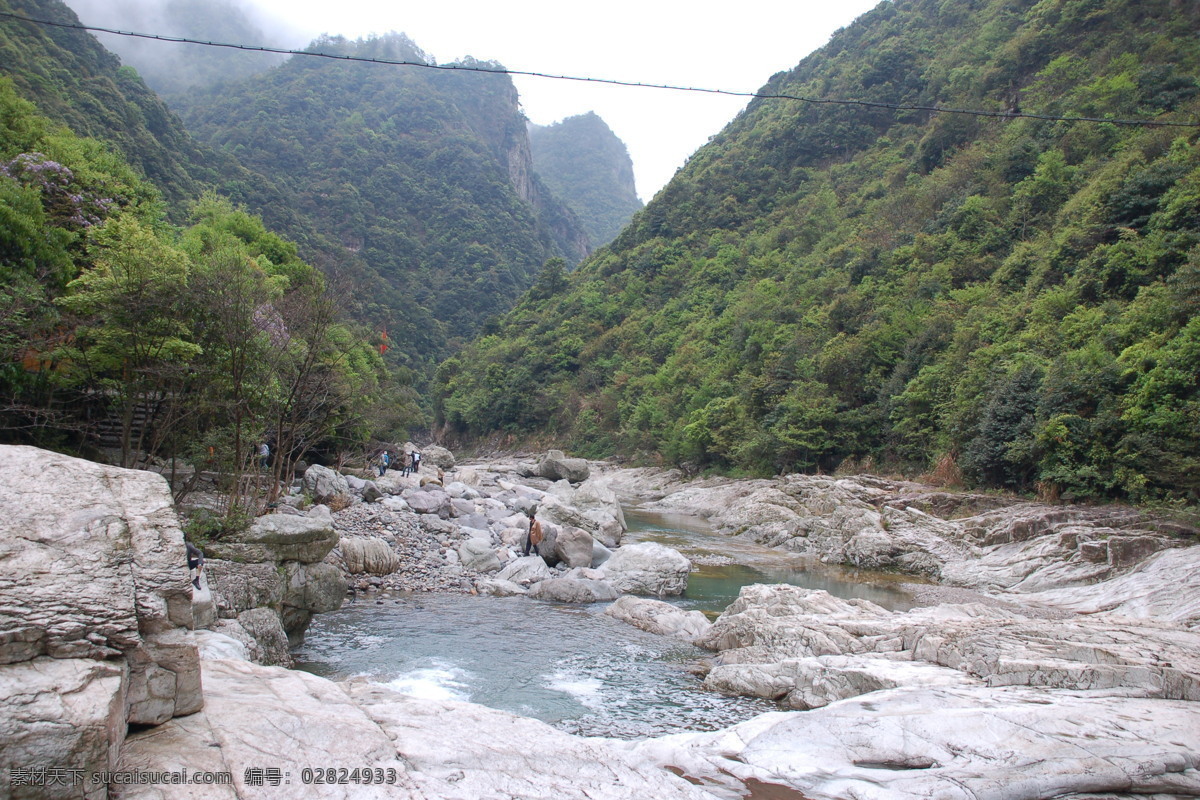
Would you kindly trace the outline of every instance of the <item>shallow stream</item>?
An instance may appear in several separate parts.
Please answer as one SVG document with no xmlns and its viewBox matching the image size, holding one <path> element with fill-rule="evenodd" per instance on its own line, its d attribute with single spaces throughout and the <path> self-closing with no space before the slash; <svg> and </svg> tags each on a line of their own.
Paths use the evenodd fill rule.
<svg viewBox="0 0 1200 800">
<path fill-rule="evenodd" d="M 775 708 L 769 701 L 726 696 L 705 691 L 691 667 L 708 654 L 690 645 L 649 634 L 601 614 L 606 604 L 571 606 L 524 599 L 441 594 L 363 598 L 335 612 L 317 616 L 302 647 L 294 653 L 298 667 L 336 680 L 359 675 L 404 692 L 426 697 L 465 700 L 543 720 L 569 733 L 620 738 L 640 738 L 690 730 L 716 730 Z M 736 597 L 741 586 L 751 583 L 792 583 L 846 597 L 864 597 L 892 609 L 912 606 L 890 577 L 820 567 L 801 557 L 710 533 L 698 519 L 626 510 L 629 531 L 624 542 L 657 541 L 676 548 L 700 564 L 690 577 L 687 595 L 671 602 L 714 616 Z"/>
</svg>

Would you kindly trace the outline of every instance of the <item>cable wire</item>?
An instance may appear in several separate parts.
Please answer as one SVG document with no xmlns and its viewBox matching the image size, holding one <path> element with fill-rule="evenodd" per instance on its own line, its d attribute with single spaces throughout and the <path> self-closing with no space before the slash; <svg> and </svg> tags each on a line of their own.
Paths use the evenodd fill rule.
<svg viewBox="0 0 1200 800">
<path fill-rule="evenodd" d="M 1128 126 L 1200 128 L 1200 121 L 1182 121 L 1135 119 L 1117 119 L 1082 116 L 1065 116 L 1014 111 L 950 108 L 937 105 L 918 105 L 838 98 L 818 98 L 787 94 L 754 92 L 563 75 L 492 67 L 452 64 L 439 65 L 420 61 L 395 60 L 310 51 L 198 40 L 182 37 L 126 31 L 87 25 L 36 19 L 9 12 L 0 12 L 0 16 L 40 25 L 176 43 L 296 56 L 304 56 L 394 66 L 405 66 L 446 71 L 486 73 L 652 89 L 720 95 L 765 100 L 785 100 L 817 105 L 855 106 L 900 111 L 918 111 L 1008 119 L 1032 119 L 1046 121 L 1100 123 Z"/>
</svg>

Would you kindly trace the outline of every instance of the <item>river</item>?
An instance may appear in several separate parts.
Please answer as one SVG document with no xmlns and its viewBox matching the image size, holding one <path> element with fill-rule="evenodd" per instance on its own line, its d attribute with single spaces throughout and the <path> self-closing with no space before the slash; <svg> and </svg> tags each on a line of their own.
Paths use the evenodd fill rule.
<svg viewBox="0 0 1200 800">
<path fill-rule="evenodd" d="M 639 739 L 688 730 L 717 730 L 776 707 L 771 703 L 753 698 L 727 697 L 704 690 L 693 668 L 707 653 L 690 645 L 646 633 L 601 614 L 606 604 L 572 606 L 525 599 L 433 594 L 366 598 L 315 618 L 303 646 L 294 653 L 298 668 L 337 680 L 359 675 L 404 692 L 425 697 L 466 700 L 542 720 L 572 734 Z M 697 563 L 685 596 L 670 601 L 715 617 L 748 583 L 787 583 L 825 590 L 843 597 L 861 597 L 897 610 L 912 606 L 892 576 L 840 570 L 741 540 L 716 536 L 695 518 L 626 509 L 626 542 L 655 541 L 675 547 Z"/>
</svg>

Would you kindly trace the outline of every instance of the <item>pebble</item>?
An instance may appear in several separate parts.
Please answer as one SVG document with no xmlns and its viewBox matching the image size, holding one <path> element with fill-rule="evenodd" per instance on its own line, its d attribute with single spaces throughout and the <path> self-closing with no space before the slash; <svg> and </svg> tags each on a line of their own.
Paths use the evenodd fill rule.
<svg viewBox="0 0 1200 800">
<path fill-rule="evenodd" d="M 468 571 L 465 575 L 461 565 L 446 564 L 445 554 L 457 545 L 448 538 L 445 529 L 435 531 L 426 528 L 422 517 L 410 511 L 391 511 L 381 506 L 363 503 L 354 505 L 333 514 L 334 526 L 339 534 L 382 538 L 388 541 L 400 561 L 396 571 L 386 576 L 348 575 L 349 585 L 358 591 L 414 593 L 419 592 L 466 593 L 474 591 L 474 579 L 478 574 Z"/>
</svg>

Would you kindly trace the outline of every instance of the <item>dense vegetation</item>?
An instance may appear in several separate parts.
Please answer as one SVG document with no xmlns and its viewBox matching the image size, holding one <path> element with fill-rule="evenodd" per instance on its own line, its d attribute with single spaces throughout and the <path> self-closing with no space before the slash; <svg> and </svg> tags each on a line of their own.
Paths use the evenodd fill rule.
<svg viewBox="0 0 1200 800">
<path fill-rule="evenodd" d="M 265 474 L 252 470 L 254 445 L 268 437 L 275 446 L 275 477 L 287 477 L 297 460 L 313 448 L 357 450 L 374 430 L 388 429 L 413 401 L 380 384 L 387 374 L 374 348 L 339 320 L 338 307 L 321 274 L 298 258 L 296 246 L 268 231 L 259 219 L 210 194 L 191 206 L 189 226 L 181 230 L 167 223 L 158 192 L 106 146 L 51 123 L 18 95 L 10 80 L 0 77 L 0 429 L 6 442 L 23 442 L 87 453 L 106 430 L 122 466 L 181 456 L 196 465 L 234 475 L 252 474 L 267 485 Z M 254 495 L 248 482 L 232 480 L 229 511 L 236 517 Z"/>
<path fill-rule="evenodd" d="M 530 141 L 535 169 L 551 191 L 578 215 L 594 249 L 611 242 L 643 205 L 636 195 L 632 162 L 625 146 L 598 115 L 590 112 L 547 126 L 530 126 Z"/>
<path fill-rule="evenodd" d="M 593 455 L 650 450 L 670 462 L 762 473 L 868 465 L 961 475 L 974 484 L 1081 498 L 1199 497 L 1200 485 L 1200 129 L 1009 119 L 760 99 L 701 151 L 616 240 L 572 275 L 550 274 L 488 335 L 440 368 L 440 413 L 448 427 L 469 436 L 494 432 L 553 435 Z M 1200 120 L 1200 6 L 1166 0 L 898 0 L 879 5 L 792 71 L 774 76 L 763 92 L 908 104 L 1115 118 Z"/>
<path fill-rule="evenodd" d="M 510 309 L 549 257 L 563 256 L 575 262 L 587 252 L 586 237 L 569 211 L 554 201 L 531 172 L 527 135 L 511 80 L 507 75 L 444 71 L 294 57 L 280 67 L 237 84 L 177 99 L 183 116 L 193 134 L 260 173 L 273 175 L 314 231 L 356 255 L 381 281 L 384 291 L 363 291 L 360 317 L 374 321 L 420 365 L 431 365 L 475 334 L 486 319 Z M 311 46 L 319 52 L 426 63 L 427 58 L 406 36 L 393 34 L 360 42 L 325 37 Z M 274 207 L 247 202 L 274 224 Z M 295 230 L 297 240 L 306 245 L 310 233 Z M 284 219 L 280 229 L 293 232 Z"/>
</svg>

